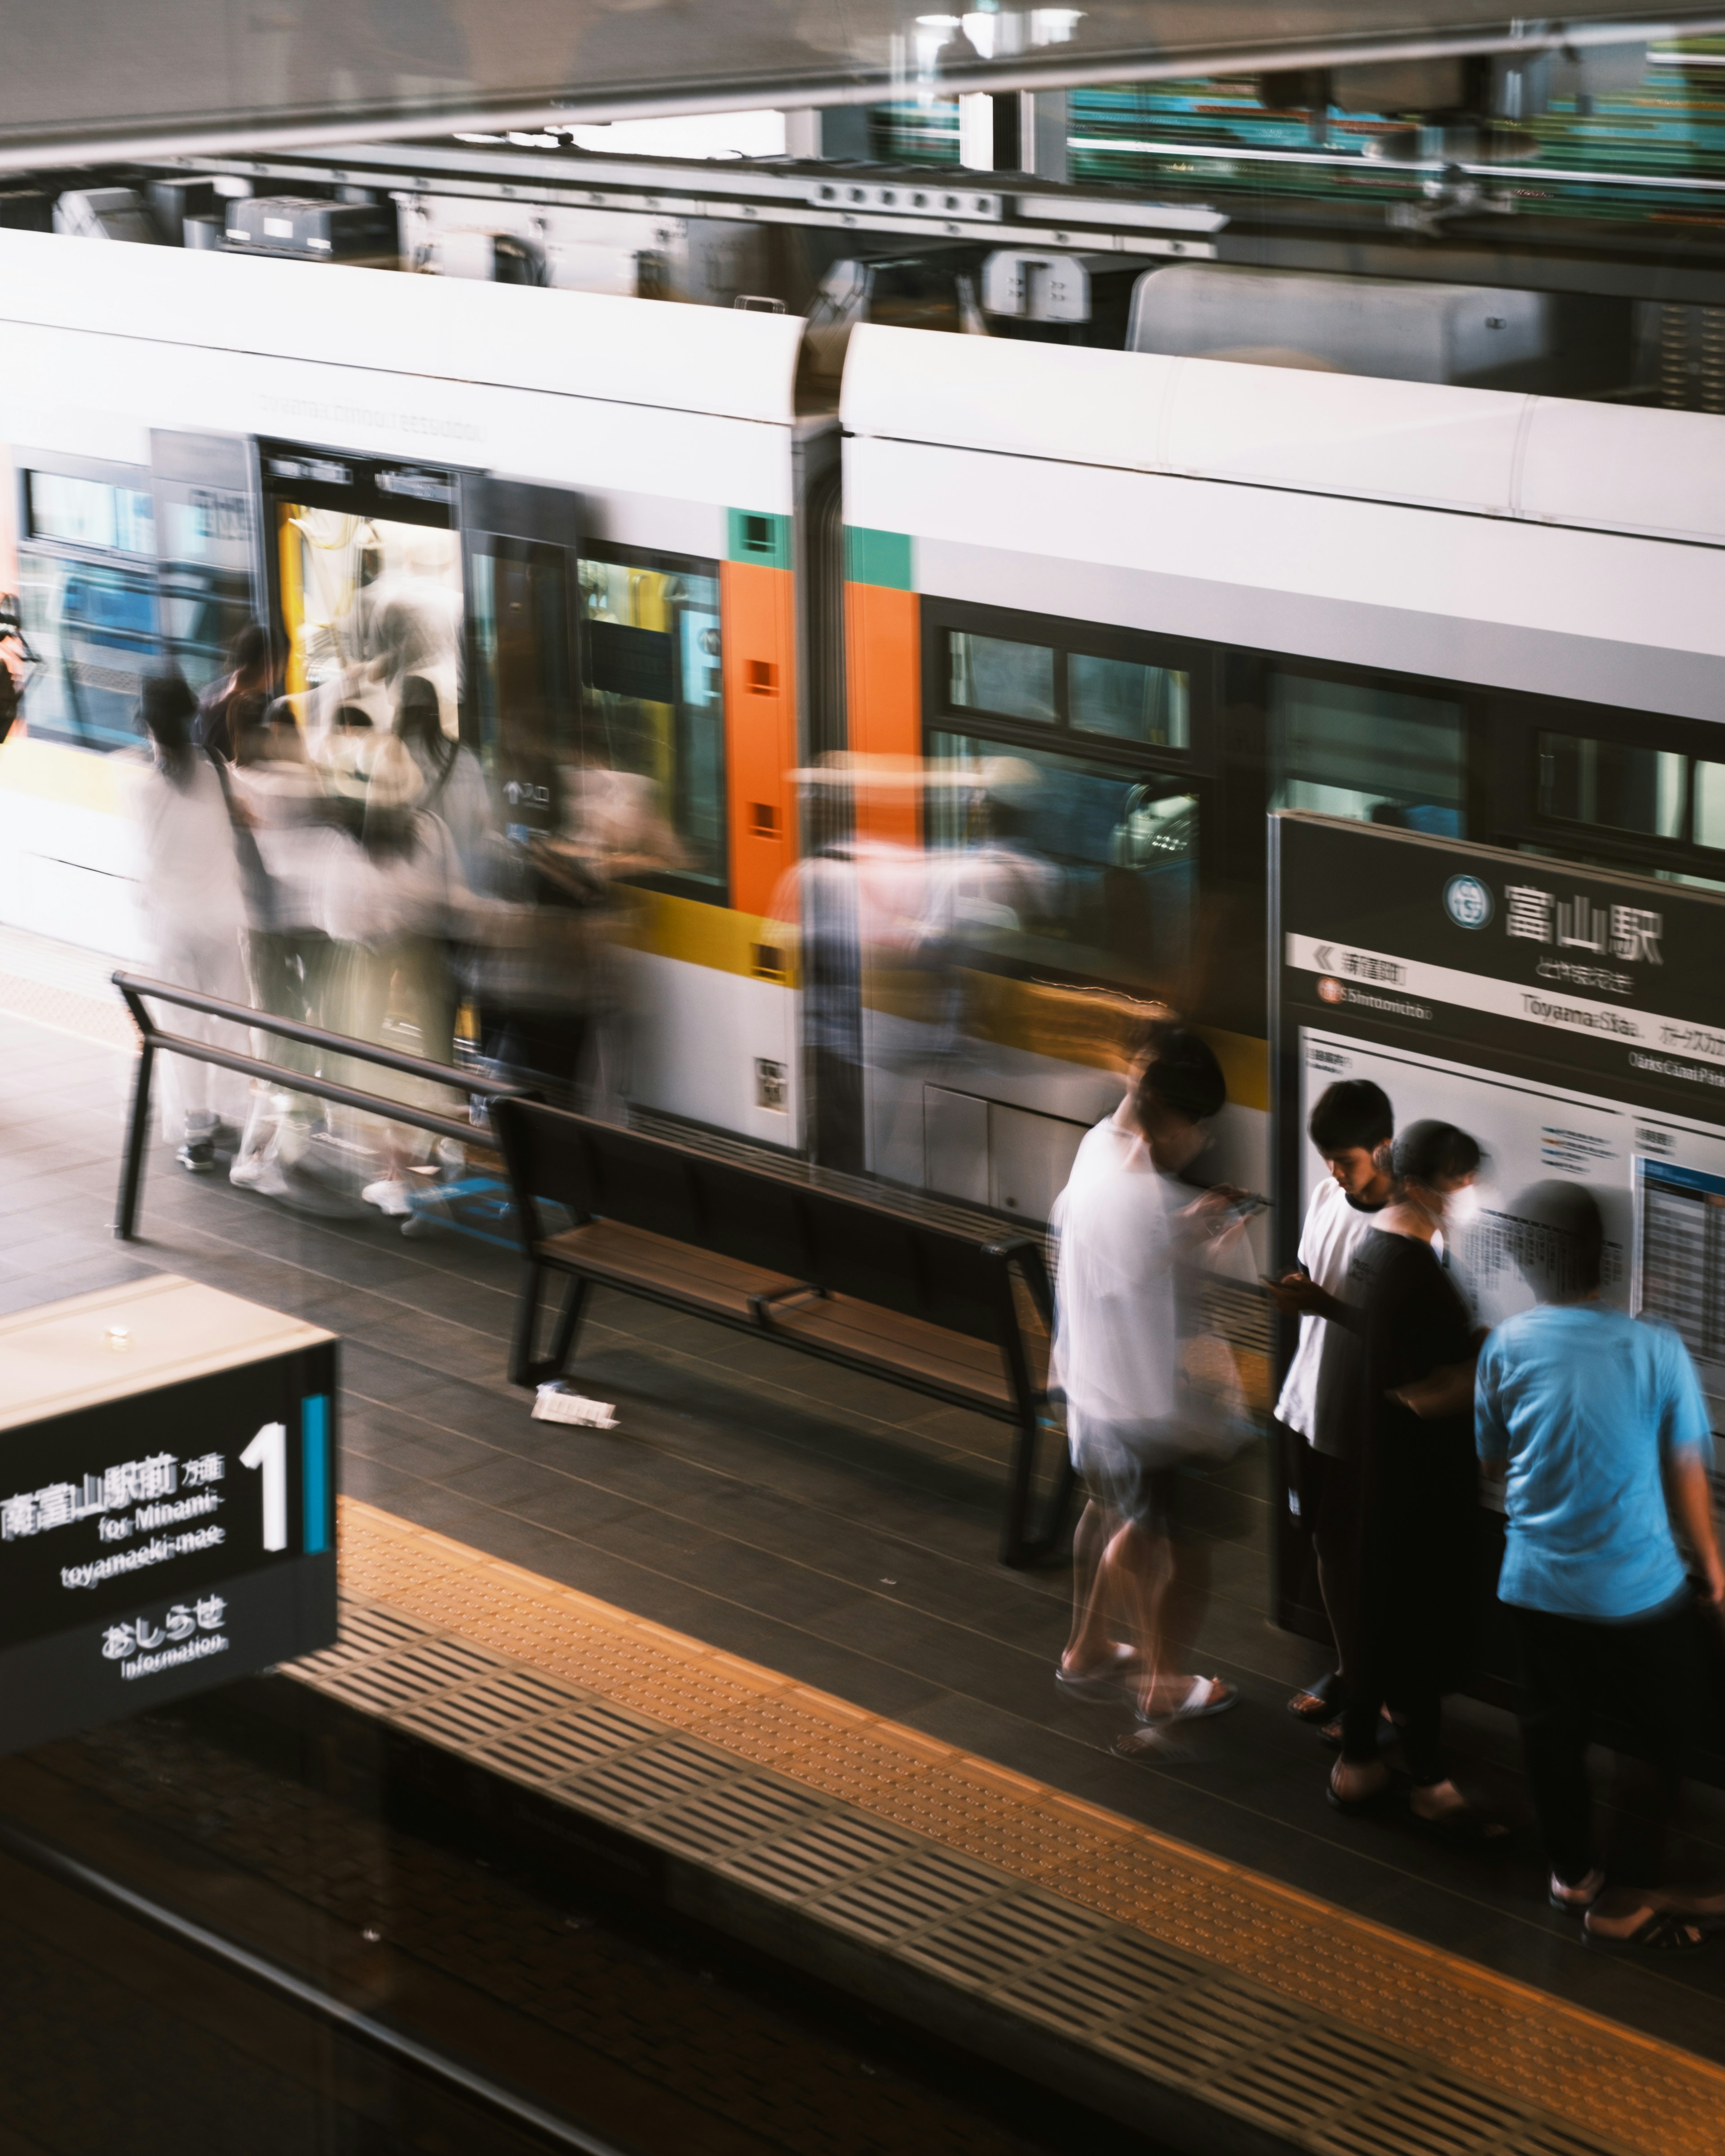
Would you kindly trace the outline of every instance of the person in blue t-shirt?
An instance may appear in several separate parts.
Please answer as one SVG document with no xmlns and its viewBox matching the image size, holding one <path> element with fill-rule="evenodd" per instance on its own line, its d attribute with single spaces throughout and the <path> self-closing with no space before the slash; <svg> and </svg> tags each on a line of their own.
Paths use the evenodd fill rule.
<svg viewBox="0 0 1725 2156">
<path fill-rule="evenodd" d="M 1665 1324 L 1635 1319 L 1599 1300 L 1604 1230 L 1597 1200 L 1580 1185 L 1555 1182 L 1534 1186 L 1512 1209 L 1522 1224 L 1519 1262 L 1538 1303 L 1498 1326 L 1481 1352 L 1476 1385 L 1476 1445 L 1483 1464 L 1506 1471 L 1507 1540 L 1497 1592 L 1520 1640 L 1525 1691 L 1521 1724 L 1532 1795 L 1549 1861 L 1553 1905 L 1586 1913 L 1606 1885 L 1594 1851 L 1585 1756 L 1593 1707 L 1609 1672 L 1613 1694 L 1637 1718 L 1670 1798 L 1681 1774 L 1694 1702 L 1690 1583 L 1672 1527 L 1681 1529 L 1712 1603 L 1725 1602 L 1725 1576 L 1715 1536 L 1708 1479 L 1712 1441 L 1706 1404 L 1685 1342 Z M 1629 1924 L 1589 1917 L 1589 1939 L 1675 1948 L 1702 1943 L 1703 1928 L 1651 1905 L 1637 1909 Z"/>
</svg>

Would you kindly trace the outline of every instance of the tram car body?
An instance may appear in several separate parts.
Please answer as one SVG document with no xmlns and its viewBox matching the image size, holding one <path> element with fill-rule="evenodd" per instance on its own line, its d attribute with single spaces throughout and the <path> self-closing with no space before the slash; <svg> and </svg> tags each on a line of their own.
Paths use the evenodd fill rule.
<svg viewBox="0 0 1725 2156">
<path fill-rule="evenodd" d="M 1086 1021 L 1096 989 L 1173 1004 L 1209 1031 L 1230 1078 L 1220 1168 L 1266 1188 L 1266 810 L 1301 807 L 1725 883 L 1725 424 L 1703 413 L 864 325 L 850 334 L 836 397 L 809 370 L 803 323 L 783 315 L 0 233 L 0 419 L 14 526 L 0 583 L 21 588 L 41 669 L 0 765 L 0 919 L 119 955 L 143 955 L 118 741 L 141 672 L 167 662 L 207 681 L 231 627 L 253 614 L 275 623 L 295 696 L 313 700 L 355 651 L 360 592 L 404 592 L 447 639 L 428 659 L 452 723 L 487 761 L 505 821 L 529 830 L 555 823 L 569 769 L 623 770 L 654 796 L 674 841 L 635 870 L 629 1096 L 634 1106 L 1034 1219 L 1044 1217 L 1084 1128 L 1119 1098 L 1118 1049 Z"/>
<path fill-rule="evenodd" d="M 803 325 L 783 316 L 174 250 L 108 248 L 10 232 L 0 236 L 0 423 L 13 474 L 15 576 L 39 667 L 4 778 L 0 913 L 18 926 L 124 955 L 146 955 L 120 761 L 99 753 L 129 743 L 142 673 L 172 663 L 199 687 L 217 672 L 228 634 L 249 617 L 273 621 L 301 706 L 359 659 L 380 614 L 407 608 L 424 647 L 417 662 L 490 769 L 502 817 L 516 830 L 547 828 L 573 771 L 614 771 L 653 800 L 656 832 L 632 879 L 628 1092 L 641 1105 L 779 1144 L 795 1144 L 799 1110 L 793 957 L 763 924 L 795 854 L 798 666 L 792 542 L 799 490 L 835 429 L 798 424 L 794 393 Z"/>
</svg>

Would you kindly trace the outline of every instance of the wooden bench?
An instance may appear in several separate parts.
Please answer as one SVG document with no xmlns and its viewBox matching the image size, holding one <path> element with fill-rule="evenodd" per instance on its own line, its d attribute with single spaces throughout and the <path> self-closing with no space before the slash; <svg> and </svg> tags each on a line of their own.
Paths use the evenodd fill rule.
<svg viewBox="0 0 1725 2156">
<path fill-rule="evenodd" d="M 1050 1552 L 1060 1533 L 1072 1481 L 1065 1455 L 1040 1527 L 1030 1529 L 1038 1431 L 1045 1414 L 1052 1297 L 1041 1249 L 1034 1239 L 988 1240 L 772 1173 L 521 1099 L 498 1101 L 493 1123 L 507 1164 L 526 1269 L 511 1353 L 511 1381 L 531 1386 L 565 1374 L 591 1287 L 600 1284 L 774 1340 L 782 1345 L 1011 1424 L 1015 1430 L 1001 1548 L 1004 1563 L 1023 1566 Z M 538 1352 L 547 1277 L 555 1273 L 567 1280 L 547 1353 Z M 577 1224 L 551 1231 L 542 1208 L 560 1206 Z"/>
</svg>

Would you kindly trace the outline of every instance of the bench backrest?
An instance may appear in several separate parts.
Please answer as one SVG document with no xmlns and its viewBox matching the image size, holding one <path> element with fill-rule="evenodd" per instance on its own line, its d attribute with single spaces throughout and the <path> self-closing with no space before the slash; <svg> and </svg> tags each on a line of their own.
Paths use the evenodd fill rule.
<svg viewBox="0 0 1725 2156">
<path fill-rule="evenodd" d="M 1009 1265 L 996 1248 L 964 1235 L 870 1204 L 537 1103 L 511 1098 L 495 1102 L 492 1117 L 507 1161 L 525 1246 L 542 1238 L 533 1200 L 559 1203 L 581 1219 L 610 1219 L 939 1325 L 963 1335 L 998 1343 L 1014 1310 Z"/>
</svg>

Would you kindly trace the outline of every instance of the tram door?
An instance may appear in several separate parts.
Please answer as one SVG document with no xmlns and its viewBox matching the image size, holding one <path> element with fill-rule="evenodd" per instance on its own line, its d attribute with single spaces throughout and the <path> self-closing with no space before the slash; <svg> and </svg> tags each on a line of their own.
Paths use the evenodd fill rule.
<svg viewBox="0 0 1725 2156">
<path fill-rule="evenodd" d="M 487 768 L 511 828 L 519 834 L 557 828 L 559 769 L 578 760 L 581 711 L 576 660 L 581 497 L 567 490 L 471 474 L 464 476 L 460 502 L 467 592 L 469 691 L 464 708 L 464 736 Z"/>
<path fill-rule="evenodd" d="M 200 692 L 224 670 L 228 648 L 240 628 L 264 611 L 264 595 L 256 581 L 257 495 L 254 447 L 244 437 L 153 429 L 150 437 L 162 637 L 167 655 L 193 687 Z"/>
<path fill-rule="evenodd" d="M 367 768 L 373 742 L 393 726 L 405 684 L 417 676 L 434 690 L 444 729 L 456 732 L 461 705 L 462 565 L 460 536 L 455 527 L 456 477 L 445 470 L 266 440 L 259 448 L 270 588 L 288 691 L 301 719 L 332 762 Z"/>
</svg>

